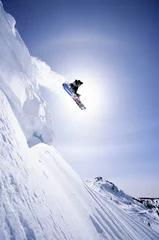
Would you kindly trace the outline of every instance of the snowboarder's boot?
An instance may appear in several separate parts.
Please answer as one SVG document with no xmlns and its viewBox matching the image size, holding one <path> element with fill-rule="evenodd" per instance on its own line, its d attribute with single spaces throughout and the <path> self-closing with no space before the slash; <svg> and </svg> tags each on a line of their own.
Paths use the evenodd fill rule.
<svg viewBox="0 0 159 240">
<path fill-rule="evenodd" d="M 77 97 L 79 98 L 81 95 L 78 93 L 76 93 Z"/>
</svg>

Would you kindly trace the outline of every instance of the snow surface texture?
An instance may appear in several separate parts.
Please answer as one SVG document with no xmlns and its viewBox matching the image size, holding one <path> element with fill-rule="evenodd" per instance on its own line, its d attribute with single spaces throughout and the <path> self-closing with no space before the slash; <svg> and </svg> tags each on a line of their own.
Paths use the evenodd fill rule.
<svg viewBox="0 0 159 240">
<path fill-rule="evenodd" d="M 102 177 L 98 177 L 94 179 L 86 181 L 86 184 L 97 192 L 103 197 L 112 201 L 112 204 L 114 204 L 120 208 L 122 210 L 123 210 L 138 221 L 139 221 L 145 224 L 153 229 L 159 233 L 159 199 L 136 199 L 126 194 L 122 191 L 117 188 L 113 183 L 103 179 Z"/>
<path fill-rule="evenodd" d="M 85 185 L 54 148 L 55 147 L 41 143 L 30 149 L 27 144 L 26 139 L 21 129 L 3 92 L 0 92 L 0 140 L 0 150 L 1 160 L 0 165 L 1 169 L 0 178 L 0 197 L 1 201 L 0 210 L 0 239 L 6 240 L 7 239 L 48 239 L 52 240 L 75 239 L 79 240 L 116 239 L 116 240 L 123 239 L 127 240 L 131 239 L 135 240 L 144 239 L 159 239 L 159 234 L 143 223 L 128 214 L 109 199 L 103 197 L 86 185 Z"/>
<path fill-rule="evenodd" d="M 39 84 L 44 75 L 49 77 L 56 76 L 59 78 L 59 83 L 54 82 L 55 86 L 54 92 L 57 91 L 60 85 L 61 78 L 51 71 L 46 65 L 38 60 L 31 58 L 28 51 L 15 28 L 14 29 L 15 21 L 11 16 L 5 13 L 0 2 L 0 107 L 0 240 L 44 240 L 99 240 L 103 239 L 114 240 L 154 240 L 159 239 L 159 234 L 146 224 L 136 219 L 114 203 L 110 198 L 106 198 L 93 189 L 82 182 L 78 176 L 64 160 L 52 145 L 48 145 L 41 143 L 29 149 L 28 144 L 35 134 L 42 141 L 51 144 L 53 133 L 52 126 L 52 119 L 45 103 L 41 96 Z"/>
</svg>

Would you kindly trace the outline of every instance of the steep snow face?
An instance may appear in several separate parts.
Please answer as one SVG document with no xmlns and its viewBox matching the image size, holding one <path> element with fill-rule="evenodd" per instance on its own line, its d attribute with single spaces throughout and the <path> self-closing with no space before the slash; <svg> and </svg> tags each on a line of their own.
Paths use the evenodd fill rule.
<svg viewBox="0 0 159 240">
<path fill-rule="evenodd" d="M 0 210 L 0 239 L 19 239 L 17 240 L 26 239 L 82 239 L 99 239 L 98 235 L 87 215 L 85 208 L 82 204 L 82 195 L 78 201 L 76 191 L 80 196 L 80 192 L 84 190 L 81 187 L 81 182 L 77 175 L 72 170 L 63 160 L 53 147 L 50 147 L 46 145 L 39 145 L 30 150 L 26 144 L 26 140 L 12 112 L 4 94 L 0 91 L 0 133 L 0 141 L 1 145 L 0 152 L 1 157 L 0 166 L 1 173 L 0 176 L 0 197 L 1 201 Z M 86 225 L 84 227 L 83 220 Z"/>
<path fill-rule="evenodd" d="M 54 148 L 53 146 L 49 146 L 42 143 L 37 145 L 33 148 L 29 148 L 24 135 L 3 92 L 0 91 L 0 185 L 0 239 L 7 240 L 11 239 L 22 240 L 26 239 L 49 240 L 59 240 L 63 239 L 68 240 L 99 240 L 103 239 L 116 240 L 137 240 L 141 239 L 148 240 L 148 239 L 155 240 L 159 239 L 159 234 L 144 224 L 135 220 L 134 217 L 129 215 L 114 203 L 110 198 L 106 198 L 89 187 L 85 185 Z"/>
<path fill-rule="evenodd" d="M 134 217 L 137 221 L 141 222 L 150 227 L 159 233 L 159 203 L 158 199 L 136 199 L 126 194 L 122 191 L 117 188 L 113 183 L 106 180 L 101 177 L 96 177 L 95 179 L 86 181 L 86 184 L 101 195 L 102 196 L 106 198 L 111 200 L 113 204 L 114 204 L 123 211 Z"/>
<path fill-rule="evenodd" d="M 13 17 L 5 12 L 2 5 L 0 0 L 0 87 L 7 96 L 13 109 L 16 116 L 24 132 L 27 140 L 31 140 L 33 136 L 37 136 L 43 141 L 50 144 L 53 140 L 53 125 L 51 116 L 49 110 L 48 110 L 44 101 L 41 97 L 38 81 L 37 69 L 27 49 L 18 32 L 15 28 L 15 21 Z"/>
</svg>

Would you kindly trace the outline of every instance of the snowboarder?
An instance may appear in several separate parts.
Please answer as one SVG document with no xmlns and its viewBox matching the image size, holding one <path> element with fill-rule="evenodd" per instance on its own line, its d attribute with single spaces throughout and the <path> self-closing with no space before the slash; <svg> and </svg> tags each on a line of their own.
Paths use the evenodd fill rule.
<svg viewBox="0 0 159 240">
<path fill-rule="evenodd" d="M 86 108 L 82 102 L 81 102 L 80 98 L 80 94 L 77 93 L 79 86 L 80 86 L 84 83 L 82 81 L 75 79 L 76 80 L 72 83 L 68 83 L 66 82 L 62 84 L 63 87 L 65 91 L 69 94 L 79 107 L 81 110 L 85 110 Z"/>
<path fill-rule="evenodd" d="M 77 93 L 78 89 L 83 83 L 82 81 L 75 79 L 75 81 L 74 82 L 69 84 L 69 85 L 75 94 L 79 97 L 80 97 L 80 94 Z"/>
</svg>

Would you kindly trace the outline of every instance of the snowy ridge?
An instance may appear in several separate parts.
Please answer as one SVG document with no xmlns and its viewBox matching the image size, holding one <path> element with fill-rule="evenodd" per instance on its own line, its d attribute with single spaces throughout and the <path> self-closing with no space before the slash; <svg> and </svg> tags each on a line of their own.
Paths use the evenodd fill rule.
<svg viewBox="0 0 159 240">
<path fill-rule="evenodd" d="M 52 72 L 50 68 L 44 63 L 39 60 L 30 57 L 29 53 L 24 43 L 15 28 L 15 21 L 10 15 L 6 14 L 0 1 L 0 240 L 91 240 L 155 240 L 159 239 L 159 233 L 124 209 L 122 200 L 126 195 L 114 188 L 116 192 L 118 199 L 116 199 L 115 194 L 111 193 L 111 185 L 102 192 L 98 192 L 93 186 L 89 186 L 81 181 L 79 177 L 60 155 L 52 145 L 53 133 L 52 117 L 44 100 L 41 95 L 41 86 L 50 88 L 53 94 L 57 94 L 61 85 L 62 77 Z M 40 143 L 31 148 L 28 147 L 28 142 L 32 140 L 35 136 L 39 138 L 39 142 L 44 142 L 48 144 Z M 132 198 L 126 197 L 126 201 L 134 201 Z M 52 81 L 52 83 L 45 82 L 45 78 Z M 110 199 L 110 194 L 115 199 Z M 115 202 L 117 200 L 119 204 Z"/>
<path fill-rule="evenodd" d="M 105 198 L 111 200 L 113 204 L 114 204 L 122 210 L 123 210 L 130 215 L 133 216 L 136 220 L 141 222 L 150 227 L 159 233 L 159 200 L 157 199 L 151 199 L 143 198 L 137 199 L 126 194 L 121 190 L 118 189 L 113 183 L 106 180 L 101 177 L 95 177 L 97 178 L 91 180 L 87 180 L 86 183 L 89 186 L 98 193 Z"/>
<path fill-rule="evenodd" d="M 146 198 L 139 198 L 138 201 L 142 203 L 149 208 L 153 209 L 153 208 L 157 210 L 158 210 L 159 213 L 159 198 L 148 198 L 144 197 Z"/>
<path fill-rule="evenodd" d="M 34 136 L 40 137 L 44 142 L 48 143 L 52 143 L 53 139 L 53 125 L 51 116 L 49 111 L 46 105 L 41 96 L 38 81 L 39 81 L 38 76 L 36 73 L 36 67 L 32 60 L 28 50 L 25 45 L 20 36 L 15 28 L 15 20 L 10 14 L 6 14 L 4 10 L 1 1 L 0 3 L 0 87 L 7 96 L 11 104 L 17 118 L 26 136 L 27 140 L 29 140 Z"/>
<path fill-rule="evenodd" d="M 119 190 L 117 186 L 113 183 L 109 181 L 104 179 L 101 177 L 97 177 L 92 180 L 87 180 L 86 182 L 87 184 L 98 192 L 101 193 L 106 196 L 107 194 L 109 198 L 111 196 L 112 199 L 117 197 L 121 199 L 123 199 L 124 202 L 128 204 L 134 202 L 133 198 L 130 196 L 126 194 L 121 190 Z"/>
</svg>

